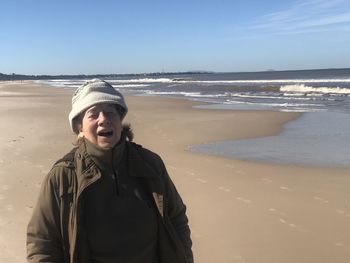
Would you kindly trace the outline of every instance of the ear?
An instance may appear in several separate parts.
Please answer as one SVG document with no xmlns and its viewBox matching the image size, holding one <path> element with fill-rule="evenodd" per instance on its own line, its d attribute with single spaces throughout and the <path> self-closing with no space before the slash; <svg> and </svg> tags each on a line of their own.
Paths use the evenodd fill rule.
<svg viewBox="0 0 350 263">
<path fill-rule="evenodd" d="M 73 119 L 72 124 L 74 133 L 78 135 L 79 138 L 80 136 L 81 131 L 82 133 L 82 119 L 81 114 L 79 115 Z"/>
<path fill-rule="evenodd" d="M 82 128 L 82 124 L 79 124 L 77 125 L 78 135 L 79 138 L 85 137 L 84 136 Z"/>
</svg>

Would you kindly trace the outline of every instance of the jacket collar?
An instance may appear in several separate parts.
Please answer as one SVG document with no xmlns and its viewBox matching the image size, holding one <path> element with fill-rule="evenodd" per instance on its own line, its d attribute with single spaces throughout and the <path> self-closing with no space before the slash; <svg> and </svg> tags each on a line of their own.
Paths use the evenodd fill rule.
<svg viewBox="0 0 350 263">
<path fill-rule="evenodd" d="M 161 168 L 159 164 L 157 166 L 156 160 L 152 155 L 146 152 L 148 150 L 142 150 L 142 147 L 132 142 L 125 142 L 125 149 L 126 159 L 122 158 L 127 161 L 127 174 L 130 176 L 146 179 L 145 183 L 155 199 L 158 208 L 161 214 L 163 213 L 163 206 L 162 208 L 164 187 L 161 178 Z M 86 144 L 81 142 L 75 154 L 75 167 L 77 182 L 77 196 L 79 197 L 84 190 L 90 185 L 99 180 L 102 176 L 101 171 L 86 151 Z M 148 162 L 146 159 L 151 158 Z M 154 164 L 152 167 L 150 163 Z"/>
<path fill-rule="evenodd" d="M 127 170 L 129 175 L 135 177 L 142 177 L 146 178 L 153 179 L 159 178 L 157 171 L 146 161 L 142 152 L 142 147 L 136 144 L 131 142 L 125 141 L 125 145 L 123 150 L 126 155 L 127 165 Z M 83 140 L 79 145 L 77 150 L 75 153 L 75 165 L 78 179 L 78 183 L 83 184 L 88 184 L 92 181 L 98 180 L 101 176 L 101 171 L 87 151 L 86 142 L 85 144 Z"/>
<path fill-rule="evenodd" d="M 86 145 L 84 141 L 82 140 L 81 140 L 78 147 L 77 151 L 75 153 L 75 159 L 74 157 L 75 165 L 75 169 L 77 176 L 78 188 L 78 192 L 80 192 L 89 185 L 95 181 L 101 178 L 101 172 L 93 160 L 89 155 L 86 149 Z"/>
<path fill-rule="evenodd" d="M 118 170 L 120 166 L 120 162 L 122 161 L 125 150 L 125 136 L 121 136 L 120 140 L 117 145 L 110 149 L 105 149 L 98 146 L 90 142 L 86 139 L 83 139 L 83 143 L 85 143 L 86 149 L 88 155 L 98 167 L 101 171 L 113 172 L 113 168 Z"/>
</svg>

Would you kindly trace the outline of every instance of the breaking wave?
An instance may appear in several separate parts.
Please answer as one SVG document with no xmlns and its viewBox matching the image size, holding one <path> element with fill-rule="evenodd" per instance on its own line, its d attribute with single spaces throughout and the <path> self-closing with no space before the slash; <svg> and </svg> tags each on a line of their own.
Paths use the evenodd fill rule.
<svg viewBox="0 0 350 263">
<path fill-rule="evenodd" d="M 313 93 L 332 94 L 350 94 L 350 88 L 344 88 L 334 87 L 335 88 L 328 87 L 317 87 L 307 86 L 303 84 L 298 84 L 294 85 L 285 85 L 280 87 L 280 91 L 283 92 L 289 92 L 308 93 Z"/>
</svg>

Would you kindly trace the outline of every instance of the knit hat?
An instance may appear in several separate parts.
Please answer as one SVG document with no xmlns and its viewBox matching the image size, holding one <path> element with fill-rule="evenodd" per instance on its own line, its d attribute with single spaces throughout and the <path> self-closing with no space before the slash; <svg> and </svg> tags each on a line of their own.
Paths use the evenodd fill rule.
<svg viewBox="0 0 350 263">
<path fill-rule="evenodd" d="M 121 111 L 119 111 L 121 119 L 124 118 L 128 110 L 126 105 L 124 99 L 123 95 L 118 91 L 114 89 L 112 85 L 102 80 L 98 79 L 93 79 L 86 82 L 75 91 L 72 98 L 72 109 L 69 115 L 69 120 L 72 131 L 75 132 L 75 127 L 73 127 L 73 119 L 83 112 L 87 109 L 96 104 L 102 103 L 106 103 L 115 104 L 121 107 Z"/>
</svg>

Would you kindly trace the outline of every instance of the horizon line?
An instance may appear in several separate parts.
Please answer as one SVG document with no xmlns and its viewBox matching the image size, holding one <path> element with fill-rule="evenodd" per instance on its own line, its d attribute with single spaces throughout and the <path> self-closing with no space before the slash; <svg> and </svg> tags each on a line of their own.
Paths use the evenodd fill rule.
<svg viewBox="0 0 350 263">
<path fill-rule="evenodd" d="M 54 77 L 63 76 L 97 76 L 120 75 L 120 76 L 127 75 L 159 75 L 182 74 L 225 74 L 232 73 L 236 74 L 245 73 L 256 73 L 275 72 L 279 72 L 302 71 L 306 71 L 329 70 L 345 70 L 350 69 L 350 67 L 343 67 L 339 68 L 335 67 L 331 67 L 327 68 L 320 68 L 290 69 L 280 70 L 276 69 L 272 69 L 253 71 L 222 71 L 200 70 L 176 71 L 162 71 L 154 72 L 132 73 L 97 73 L 87 74 L 83 73 L 71 74 L 32 74 L 10 73 L 8 74 L 0 72 L 0 77 L 1 75 L 10 76 L 19 76 L 38 77 L 43 76 L 41 77 L 46 77 L 50 76 Z"/>
</svg>

